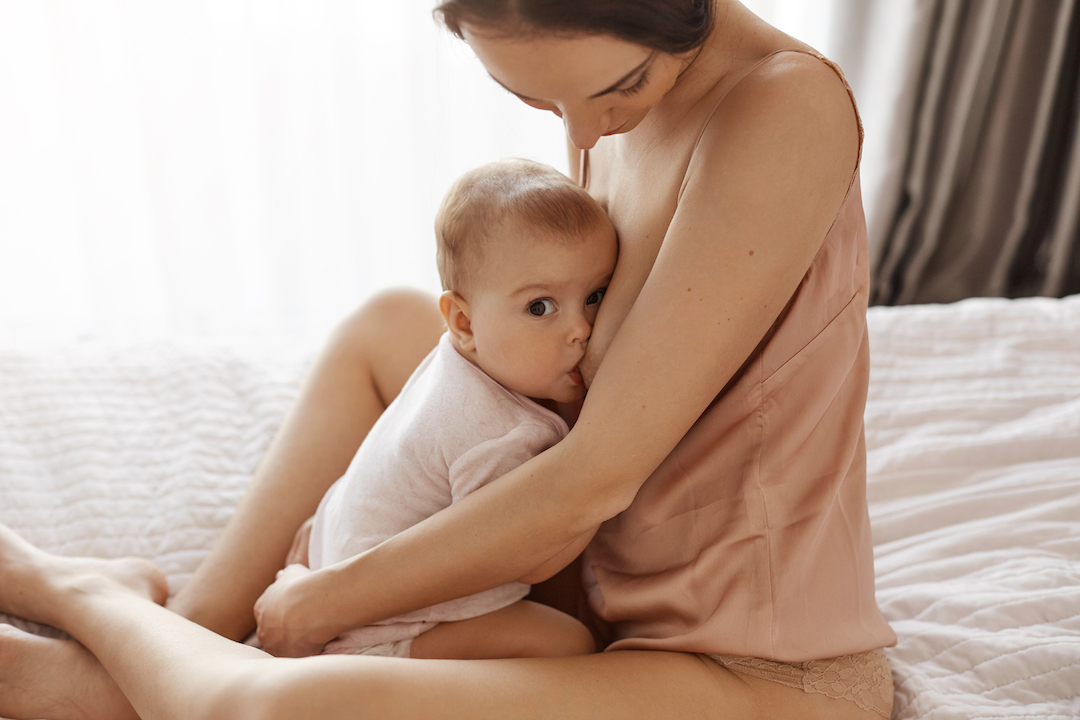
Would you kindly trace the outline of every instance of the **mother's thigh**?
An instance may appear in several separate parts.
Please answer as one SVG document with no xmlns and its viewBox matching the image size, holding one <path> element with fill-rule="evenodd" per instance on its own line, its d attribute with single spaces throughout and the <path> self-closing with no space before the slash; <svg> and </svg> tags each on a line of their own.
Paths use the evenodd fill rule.
<svg viewBox="0 0 1080 720">
<path fill-rule="evenodd" d="M 312 662 L 276 667 L 283 673 L 261 674 L 260 680 L 284 691 L 262 695 L 285 717 L 293 713 L 323 718 L 365 717 L 383 719 L 504 720 L 508 719 L 597 720 L 608 718 L 623 720 L 683 720 L 703 718 L 722 720 L 816 720 L 880 720 L 847 703 L 732 672 L 701 656 L 679 653 L 625 651 L 578 657 L 479 661 L 411 660 L 361 657 L 311 658 Z"/>
<path fill-rule="evenodd" d="M 437 299 L 425 293 L 405 289 L 386 291 L 368 301 L 341 328 L 348 337 L 347 341 L 358 346 L 369 367 L 373 384 L 385 407 L 395 398 L 418 365 L 435 346 L 446 327 L 438 308 Z"/>
</svg>

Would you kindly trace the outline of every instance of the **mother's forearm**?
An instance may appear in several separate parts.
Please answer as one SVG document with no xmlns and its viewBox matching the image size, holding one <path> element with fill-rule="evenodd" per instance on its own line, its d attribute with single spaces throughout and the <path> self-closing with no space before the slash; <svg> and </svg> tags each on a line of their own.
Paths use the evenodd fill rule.
<svg viewBox="0 0 1080 720">
<path fill-rule="evenodd" d="M 541 583 L 550 579 L 567 567 L 581 554 L 595 535 L 599 528 L 599 525 L 576 539 L 568 546 L 560 551 L 554 556 L 522 577 L 518 578 L 518 582 L 531 585 Z"/>
<path fill-rule="evenodd" d="M 298 622 L 313 628 L 321 624 L 312 639 L 324 643 L 346 628 L 365 625 L 514 581 L 541 566 L 580 537 L 620 510 L 626 499 L 607 497 L 597 474 L 601 470 L 583 454 L 575 453 L 573 440 L 567 440 L 421 523 L 362 554 L 305 578 L 301 603 L 307 606 Z M 565 453 L 570 453 L 579 462 L 567 462 Z"/>
</svg>

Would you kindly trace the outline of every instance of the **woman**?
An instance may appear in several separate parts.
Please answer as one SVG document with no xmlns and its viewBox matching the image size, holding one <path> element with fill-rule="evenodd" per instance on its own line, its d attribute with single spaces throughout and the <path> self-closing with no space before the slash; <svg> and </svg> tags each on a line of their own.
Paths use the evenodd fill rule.
<svg viewBox="0 0 1080 720">
<path fill-rule="evenodd" d="M 566 440 L 468 498 L 369 552 L 328 571 L 272 581 L 299 526 L 346 464 L 369 427 L 442 331 L 431 300 L 411 295 L 384 296 L 346 322 L 334 337 L 221 542 L 167 611 L 149 601 L 164 597 L 159 573 L 136 561 L 108 563 L 47 557 L 7 533 L 0 534 L 0 608 L 65 628 L 87 647 L 4 634 L 0 652 L 2 713 L 69 715 L 120 716 L 163 717 L 532 717 L 875 718 L 888 715 L 892 686 L 881 649 L 895 640 L 874 603 L 861 422 L 867 382 L 865 233 L 857 177 L 861 132 L 849 92 L 836 70 L 799 43 L 761 22 L 735 0 L 510 3 L 454 0 L 439 7 L 445 23 L 468 42 L 493 78 L 525 102 L 563 117 L 579 182 L 604 204 L 620 234 L 620 258 L 581 369 L 591 387 L 577 424 Z M 278 655 L 309 655 L 342 630 L 499 585 L 544 562 L 602 521 L 606 522 L 584 556 L 589 602 L 611 644 L 608 652 L 581 658 L 470 662 L 392 660 L 356 657 L 279 659 L 223 639 L 187 619 L 237 639 L 250 629 L 255 598 L 261 640 Z M 11 660 L 35 677 L 16 689 Z"/>
</svg>

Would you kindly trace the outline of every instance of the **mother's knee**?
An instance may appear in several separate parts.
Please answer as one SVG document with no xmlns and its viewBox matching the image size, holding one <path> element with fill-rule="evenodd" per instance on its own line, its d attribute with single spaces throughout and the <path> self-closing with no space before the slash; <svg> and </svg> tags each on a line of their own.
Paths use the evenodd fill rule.
<svg viewBox="0 0 1080 720">
<path fill-rule="evenodd" d="M 330 341 L 332 352 L 344 351 L 353 362 L 366 368 L 377 391 L 384 404 L 388 404 L 398 393 L 414 370 L 436 345 L 445 328 L 435 297 L 427 293 L 409 289 L 395 289 L 381 292 L 367 301 L 351 314 L 339 325 Z"/>
<path fill-rule="evenodd" d="M 367 300 L 340 322 L 335 331 L 336 338 L 340 341 L 368 344 L 392 338 L 409 340 L 414 337 L 425 339 L 438 336 L 442 331 L 442 317 L 438 309 L 437 298 L 428 293 L 408 288 L 396 288 L 379 292 Z"/>
</svg>

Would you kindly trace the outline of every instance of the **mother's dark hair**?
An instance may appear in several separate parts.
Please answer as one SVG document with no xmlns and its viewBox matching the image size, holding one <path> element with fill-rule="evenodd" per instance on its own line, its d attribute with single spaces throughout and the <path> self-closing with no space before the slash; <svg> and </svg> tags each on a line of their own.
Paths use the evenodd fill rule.
<svg viewBox="0 0 1080 720">
<path fill-rule="evenodd" d="M 711 28 L 713 11 L 712 0 L 447 0 L 437 6 L 434 12 L 454 35 L 463 38 L 461 24 L 468 24 L 513 36 L 527 36 L 548 32 L 567 35 L 590 34 L 609 35 L 662 52 L 679 53 L 695 49 L 703 43 Z"/>
</svg>

